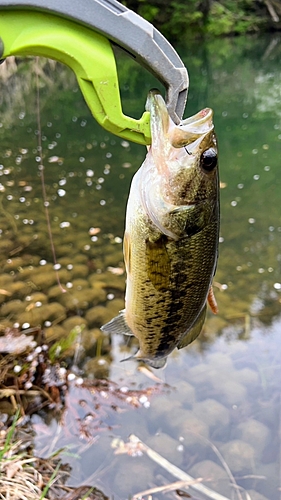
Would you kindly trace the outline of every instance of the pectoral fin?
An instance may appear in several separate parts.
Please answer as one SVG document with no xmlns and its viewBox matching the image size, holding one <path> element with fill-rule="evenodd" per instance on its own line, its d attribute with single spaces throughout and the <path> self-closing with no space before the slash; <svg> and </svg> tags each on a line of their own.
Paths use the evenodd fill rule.
<svg viewBox="0 0 281 500">
<path fill-rule="evenodd" d="M 120 311 L 119 315 L 115 317 L 110 321 L 101 327 L 101 331 L 112 334 L 122 334 L 130 336 L 134 335 L 130 328 L 128 326 L 126 322 L 125 315 L 125 310 L 121 310 L 123 311 Z"/>
<path fill-rule="evenodd" d="M 142 361 L 151 367 L 155 369 L 160 369 L 165 367 L 167 363 L 167 357 L 149 359 L 144 356 L 143 355 L 140 350 L 132 357 L 139 361 Z"/>
<path fill-rule="evenodd" d="M 189 213 L 192 206 L 180 206 L 172 210 L 169 214 L 169 228 L 171 231 L 175 236 L 175 237 L 179 237 L 185 234 L 187 219 Z"/>
<path fill-rule="evenodd" d="M 203 327 L 206 315 L 206 312 L 207 306 L 205 305 L 202 310 L 196 322 L 188 332 L 186 333 L 177 346 L 178 349 L 181 349 L 185 347 L 194 341 L 199 335 Z"/>
<path fill-rule="evenodd" d="M 151 367 L 155 369 L 158 369 L 165 368 L 165 367 L 167 363 L 167 359 L 166 357 L 164 358 L 152 360 L 146 360 L 145 363 L 149 365 Z"/>
<path fill-rule="evenodd" d="M 152 360 L 150 359 L 143 358 L 139 350 L 136 354 L 122 360 L 120 361 L 122 362 L 134 359 L 135 360 L 141 362 L 143 362 L 149 366 L 155 369 L 158 369 L 165 368 L 165 367 L 167 363 L 167 359 L 166 357 L 158 359 L 157 358 Z"/>
<path fill-rule="evenodd" d="M 168 253 L 165 244 L 167 239 L 164 235 L 154 242 L 153 242 L 148 239 L 146 242 L 146 255 L 147 273 L 149 278 L 157 291 L 163 291 L 167 290 L 169 286 L 170 272 L 170 261 Z"/>
</svg>

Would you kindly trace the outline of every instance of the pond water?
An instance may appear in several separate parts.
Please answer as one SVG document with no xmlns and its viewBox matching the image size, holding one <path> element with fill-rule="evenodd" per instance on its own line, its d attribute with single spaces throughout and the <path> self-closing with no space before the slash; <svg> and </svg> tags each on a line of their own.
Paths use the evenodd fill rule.
<svg viewBox="0 0 281 500">
<path fill-rule="evenodd" d="M 79 338 L 64 362 L 77 373 L 92 381 L 95 377 L 108 377 L 113 384 L 107 390 L 96 392 L 74 383 L 70 385 L 64 408 L 59 417 L 45 410 L 33 415 L 35 453 L 47 457 L 63 446 L 62 460 L 71 466 L 70 485 L 88 484 L 98 487 L 110 498 L 125 500 L 146 489 L 174 482 L 178 479 L 144 452 L 134 453 L 132 447 L 115 448 L 117 437 L 126 443 L 132 433 L 166 459 L 193 477 L 202 478 L 205 485 L 229 499 L 276 500 L 280 498 L 281 436 L 280 409 L 281 346 L 279 338 L 281 330 L 281 178 L 280 174 L 281 142 L 281 42 L 279 37 L 219 40 L 194 47 L 189 45 L 176 47 L 189 70 L 191 82 L 186 117 L 207 106 L 214 108 L 220 154 L 221 214 L 220 256 L 214 286 L 220 313 L 216 317 L 209 311 L 202 335 L 192 346 L 172 354 L 164 371 L 154 371 L 160 382 L 153 380 L 132 361 L 119 362 L 136 351 L 137 343 L 117 336 L 111 339 L 100 334 L 99 327 L 123 308 L 125 280 L 122 250 L 125 207 L 131 179 L 145 157 L 145 148 L 111 135 L 98 126 L 85 105 L 74 76 L 67 68 L 41 60 L 37 68 L 40 74 L 40 107 L 46 193 L 56 258 L 54 262 L 42 196 L 36 115 L 35 60 L 19 62 L 15 73 L 12 63 L 3 69 L 1 92 L 0 208 L 1 212 L 0 243 L 0 323 L 2 331 L 16 324 L 23 329 L 41 324 L 49 341 L 67 336 L 74 327 L 79 327 Z M 141 115 L 148 90 L 158 85 L 152 77 L 132 61 L 117 54 L 124 111 L 137 117 Z M 153 499 L 181 498 L 176 492 L 151 494 Z M 188 490 L 192 498 L 208 498 L 193 490 Z M 65 291 L 59 287 L 54 265 Z"/>
</svg>

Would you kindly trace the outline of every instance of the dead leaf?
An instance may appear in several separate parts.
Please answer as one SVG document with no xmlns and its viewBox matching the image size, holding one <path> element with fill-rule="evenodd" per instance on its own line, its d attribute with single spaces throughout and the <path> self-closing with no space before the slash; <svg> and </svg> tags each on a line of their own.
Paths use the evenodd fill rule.
<svg viewBox="0 0 281 500">
<path fill-rule="evenodd" d="M 8 335 L 0 337 L 0 352 L 5 353 L 16 354 L 21 353 L 25 351 L 30 347 L 31 347 L 31 343 L 34 339 L 34 337 L 32 336 L 28 336 L 24 334 L 22 334 L 19 336 L 13 336 L 9 333 Z"/>
</svg>

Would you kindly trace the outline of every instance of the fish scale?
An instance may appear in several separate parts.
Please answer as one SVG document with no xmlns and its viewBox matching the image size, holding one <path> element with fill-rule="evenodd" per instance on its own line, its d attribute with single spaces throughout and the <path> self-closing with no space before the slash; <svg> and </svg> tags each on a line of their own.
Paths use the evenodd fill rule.
<svg viewBox="0 0 281 500">
<path fill-rule="evenodd" d="M 160 95 L 154 92 L 148 96 L 148 109 L 151 113 L 152 144 L 143 164 L 133 178 L 127 206 L 124 242 L 124 256 L 127 274 L 125 308 L 118 316 L 102 327 L 104 331 L 112 333 L 118 332 L 133 335 L 139 339 L 139 350 L 135 358 L 146 362 L 156 368 L 163 366 L 167 357 L 175 347 L 181 348 L 192 342 L 199 334 L 202 328 L 206 312 L 206 305 L 217 263 L 219 224 L 219 187 L 216 139 L 213 128 L 212 111 L 207 108 L 177 126 L 170 119 L 164 101 Z M 211 303 L 214 310 L 214 298 L 212 293 Z"/>
<path fill-rule="evenodd" d="M 151 280 L 146 280 L 146 265 L 139 260 L 139 256 L 146 250 L 142 247 L 144 239 L 140 233 L 131 235 L 135 243 L 131 258 L 134 263 L 132 267 L 132 273 L 136 281 L 143 284 L 137 289 L 133 289 L 131 300 L 143 305 L 139 309 L 135 327 L 136 335 L 139 339 L 141 352 L 156 356 L 158 352 L 163 352 L 159 348 L 162 339 L 171 346 L 178 342 L 186 331 L 186 326 L 194 323 L 203 307 L 206 301 L 210 285 L 209 276 L 213 274 L 215 263 L 213 257 L 216 252 L 216 246 L 211 242 L 215 239 L 211 236 L 217 231 L 217 223 L 212 223 L 192 238 L 176 241 L 168 241 L 166 246 L 171 265 L 168 288 L 165 292 L 157 291 Z M 158 267 L 161 271 L 161 260 Z M 166 314 L 162 315 L 165 309 Z"/>
</svg>

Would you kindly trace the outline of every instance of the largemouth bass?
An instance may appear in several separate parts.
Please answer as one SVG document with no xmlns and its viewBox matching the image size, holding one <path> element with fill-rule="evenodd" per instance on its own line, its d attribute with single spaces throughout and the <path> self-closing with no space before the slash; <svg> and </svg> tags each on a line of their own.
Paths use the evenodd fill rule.
<svg viewBox="0 0 281 500">
<path fill-rule="evenodd" d="M 217 143 L 212 120 L 212 110 L 207 108 L 177 125 L 170 119 L 164 100 L 157 91 L 151 91 L 147 100 L 147 110 L 150 111 L 151 121 L 152 143 L 144 162 L 133 178 L 127 205 L 125 234 L 124 239 L 124 257 L 127 275 L 125 302 L 125 308 L 118 316 L 102 327 L 102 331 L 133 335 L 139 339 L 139 350 L 134 357 L 147 363 L 154 368 L 165 366 L 166 358 L 176 347 L 180 349 L 194 341 L 201 331 L 206 316 L 206 301 L 210 303 L 212 310 L 216 313 L 216 305 L 211 286 L 217 263 L 219 224 L 219 186 L 217 156 Z"/>
</svg>

